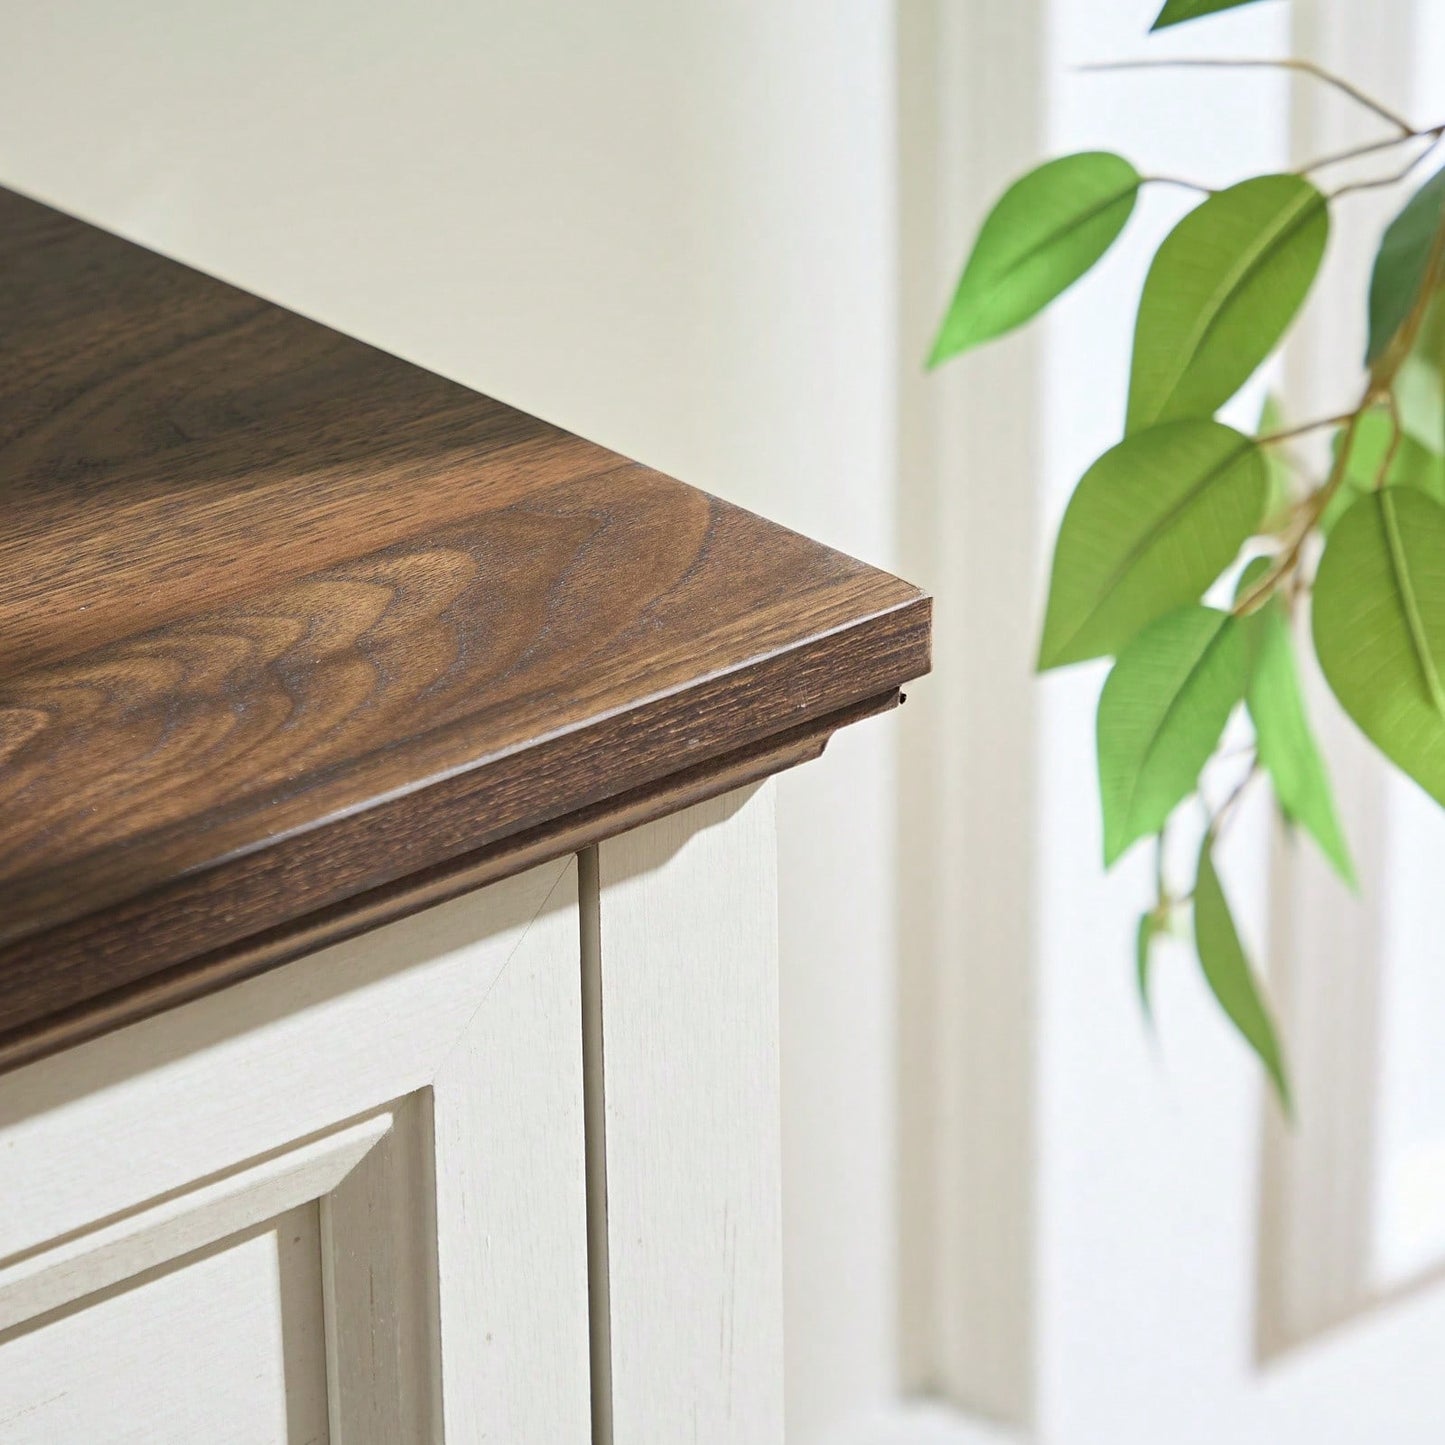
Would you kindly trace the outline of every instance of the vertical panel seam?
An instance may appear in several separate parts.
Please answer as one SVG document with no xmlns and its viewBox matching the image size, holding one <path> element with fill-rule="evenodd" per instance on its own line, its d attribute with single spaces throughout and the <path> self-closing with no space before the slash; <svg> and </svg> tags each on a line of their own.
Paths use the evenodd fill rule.
<svg viewBox="0 0 1445 1445">
<path fill-rule="evenodd" d="M 607 1196 L 606 1117 L 600 903 L 600 866 L 598 849 L 594 846 L 578 854 L 581 975 L 581 1046 L 582 1050 L 590 1382 L 592 1445 L 613 1445 L 612 1362 Z"/>
</svg>

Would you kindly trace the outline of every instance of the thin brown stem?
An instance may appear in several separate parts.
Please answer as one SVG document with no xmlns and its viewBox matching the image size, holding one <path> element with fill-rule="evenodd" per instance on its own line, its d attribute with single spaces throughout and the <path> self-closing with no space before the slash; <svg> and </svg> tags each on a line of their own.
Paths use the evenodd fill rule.
<svg viewBox="0 0 1445 1445">
<path fill-rule="evenodd" d="M 1250 756 L 1256 751 L 1256 745 L 1251 742 L 1243 742 L 1232 747 L 1216 752 L 1214 756 L 1215 761 L 1220 762 L 1230 761 L 1239 758 Z"/>
<path fill-rule="evenodd" d="M 1284 430 L 1258 436 L 1256 440 L 1259 445 L 1273 445 L 1326 427 L 1344 425 L 1354 413 L 1344 413 L 1338 415 L 1316 420 Z"/>
<path fill-rule="evenodd" d="M 1248 69 L 1255 68 L 1287 70 L 1305 74 L 1337 90 L 1383 119 L 1401 132 L 1402 139 L 1412 136 L 1418 131 L 1410 122 L 1342 77 L 1310 60 L 1288 57 L 1284 58 L 1208 58 L 1148 59 L 1090 63 L 1079 68 L 1086 71 L 1119 71 L 1141 69 L 1192 68 Z"/>
<path fill-rule="evenodd" d="M 1433 140 L 1403 167 L 1390 175 L 1342 185 L 1329 195 L 1327 199 L 1335 200 L 1348 194 L 1395 185 L 1404 180 L 1414 171 L 1433 153 L 1440 143 L 1441 135 L 1437 134 Z"/>
<path fill-rule="evenodd" d="M 1178 177 L 1161 175 L 1149 175 L 1141 178 L 1141 184 L 1159 184 L 1176 186 L 1207 195 L 1217 194 L 1216 189 L 1201 183 Z"/>
<path fill-rule="evenodd" d="M 1389 415 L 1392 426 L 1391 437 L 1376 473 L 1373 484 L 1376 491 L 1382 489 L 1391 470 L 1401 442 L 1402 428 L 1397 399 L 1392 389 L 1385 394 L 1386 409 Z"/>
<path fill-rule="evenodd" d="M 1251 613 L 1264 602 L 1282 580 L 1293 572 L 1297 566 L 1307 539 L 1344 477 L 1349 454 L 1360 419 L 1372 399 L 1371 385 L 1367 384 L 1361 403 L 1348 417 L 1343 438 L 1325 483 L 1308 496 L 1301 505 L 1294 534 L 1286 548 L 1257 584 L 1235 603 L 1232 615 L 1239 617 Z"/>
<path fill-rule="evenodd" d="M 1256 756 L 1248 771 L 1212 816 L 1209 825 L 1209 831 L 1216 843 L 1220 841 L 1230 820 L 1237 810 L 1241 800 L 1250 786 L 1262 771 L 1260 763 Z"/>
<path fill-rule="evenodd" d="M 1299 168 L 1301 174 L 1306 174 L 1351 160 L 1365 157 L 1385 150 L 1394 149 L 1411 141 L 1427 137 L 1437 140 L 1445 131 L 1445 122 L 1422 130 L 1416 131 L 1408 135 L 1394 136 L 1323 156 Z"/>
<path fill-rule="evenodd" d="M 1393 406 L 1392 388 L 1397 374 L 1413 347 L 1433 295 L 1445 282 L 1445 217 L 1434 234 L 1421 283 L 1403 322 L 1371 369 L 1361 397 L 1346 425 L 1327 480 L 1304 500 L 1299 510 L 1299 522 L 1289 546 L 1256 586 L 1237 602 L 1232 612 L 1237 618 L 1253 611 L 1275 590 L 1282 580 L 1294 578 L 1306 541 L 1346 477 L 1349 457 L 1360 421 L 1369 408 L 1386 397 Z"/>
<path fill-rule="evenodd" d="M 1445 283 L 1445 217 L 1442 217 L 1434 235 L 1425 268 L 1425 272 L 1410 309 L 1398 330 L 1372 368 L 1370 382 L 1373 393 L 1371 401 L 1391 390 L 1397 374 L 1412 350 L 1435 292 Z"/>
</svg>

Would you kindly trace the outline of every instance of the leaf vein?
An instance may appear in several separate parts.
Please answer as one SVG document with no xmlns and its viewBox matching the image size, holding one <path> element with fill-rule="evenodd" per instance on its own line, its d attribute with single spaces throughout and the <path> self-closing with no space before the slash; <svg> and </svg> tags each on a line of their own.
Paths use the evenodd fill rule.
<svg viewBox="0 0 1445 1445">
<path fill-rule="evenodd" d="M 1319 202 L 1319 194 L 1312 189 L 1282 213 L 1256 246 L 1243 252 L 1208 299 L 1196 323 L 1194 335 L 1187 338 L 1174 367 L 1174 376 L 1155 409 L 1154 416 L 1164 415 L 1200 352 L 1218 324 L 1230 295 L 1243 286 L 1309 217 Z"/>
<path fill-rule="evenodd" d="M 1390 564 L 1405 615 L 1408 630 L 1425 685 L 1436 712 L 1445 717 L 1445 691 L 1428 644 L 1417 594 L 1410 576 L 1394 502 L 1386 488 L 1378 495 Z"/>
<path fill-rule="evenodd" d="M 1244 438 L 1193 484 L 1140 536 L 1106 578 L 1098 592 L 1099 600 L 1081 619 L 1060 645 L 1060 651 L 1072 646 L 1081 634 L 1092 625 L 1122 581 L 1154 546 L 1176 526 L 1220 475 L 1225 473 L 1256 444 Z"/>
<path fill-rule="evenodd" d="M 1225 618 L 1213 633 L 1191 663 L 1183 681 L 1170 699 L 1151 731 L 1140 759 L 1140 763 L 1130 779 L 1124 816 L 1132 824 L 1134 810 L 1140 784 L 1150 765 L 1161 740 L 1184 701 L 1190 687 L 1210 656 L 1229 632 L 1229 619 Z"/>
<path fill-rule="evenodd" d="M 992 269 L 982 269 L 978 279 L 985 281 L 1000 281 L 1043 251 L 1104 213 L 1138 190 L 1140 183 L 1137 179 L 1082 213 L 1072 216 L 1013 257 L 1005 259 L 1002 264 Z"/>
</svg>

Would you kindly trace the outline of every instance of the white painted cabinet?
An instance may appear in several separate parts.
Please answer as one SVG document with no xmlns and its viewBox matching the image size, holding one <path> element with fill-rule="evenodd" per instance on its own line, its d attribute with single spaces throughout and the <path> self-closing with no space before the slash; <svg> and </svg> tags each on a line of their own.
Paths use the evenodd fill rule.
<svg viewBox="0 0 1445 1445">
<path fill-rule="evenodd" d="M 0 1441 L 5 1445 L 189 1445 L 199 1441 L 262 1445 L 394 1445 L 414 1441 L 646 1445 L 685 1440 L 766 1444 L 782 1439 L 774 846 L 771 786 L 715 800 L 400 921 L 0 1078 Z"/>
</svg>

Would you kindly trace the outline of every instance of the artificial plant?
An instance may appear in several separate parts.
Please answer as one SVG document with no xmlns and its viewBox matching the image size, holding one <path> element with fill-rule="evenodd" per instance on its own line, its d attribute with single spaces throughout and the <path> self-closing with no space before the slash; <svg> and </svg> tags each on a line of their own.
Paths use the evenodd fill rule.
<svg viewBox="0 0 1445 1445">
<path fill-rule="evenodd" d="M 1041 671 L 1100 657 L 1113 660 L 1098 703 L 1097 750 L 1106 866 L 1151 837 L 1159 853 L 1157 900 L 1138 923 L 1136 967 L 1147 1008 L 1150 945 L 1188 915 L 1203 973 L 1218 1002 L 1262 1061 L 1287 1108 L 1288 1088 L 1281 1048 L 1253 968 L 1244 951 L 1213 861 L 1244 791 L 1265 778 L 1286 821 L 1309 834 L 1347 884 L 1354 885 L 1353 865 L 1306 708 L 1295 652 L 1304 617 L 1323 676 L 1346 712 L 1388 760 L 1445 804 L 1445 302 L 1445 167 L 1418 184 L 1382 235 L 1364 303 L 1369 333 L 1356 397 L 1339 413 L 1286 426 L 1270 402 L 1253 437 L 1215 418 L 1286 337 L 1314 281 L 1326 247 L 1332 209 L 1357 190 L 1416 181 L 1440 148 L 1445 123 L 1420 128 L 1338 76 L 1306 61 L 1159 61 L 1171 65 L 1283 65 L 1340 90 L 1391 128 L 1384 138 L 1285 173 L 1255 176 L 1202 197 L 1157 247 L 1138 304 L 1123 434 L 1080 478 L 1059 527 L 1037 661 Z M 1024 324 L 1086 273 L 1116 241 L 1150 177 L 1116 154 L 1089 152 L 1053 159 L 1015 181 L 984 220 L 938 334 L 929 364 L 936 365 Z M 1167 879 L 1165 834 L 1176 808 L 1198 795 L 1207 817 L 1193 882 L 1179 891 Z M 1222 799 L 1207 798 L 1200 779 L 1219 754 L 1227 722 L 1242 703 L 1253 729 L 1241 778 Z M 1160 29 L 1255 0 L 1168 0 L 1152 28 Z M 1330 187 L 1331 168 L 1368 157 L 1381 173 Z M 1314 470 L 1297 453 L 1304 437 L 1329 434 L 1329 461 Z"/>
</svg>

